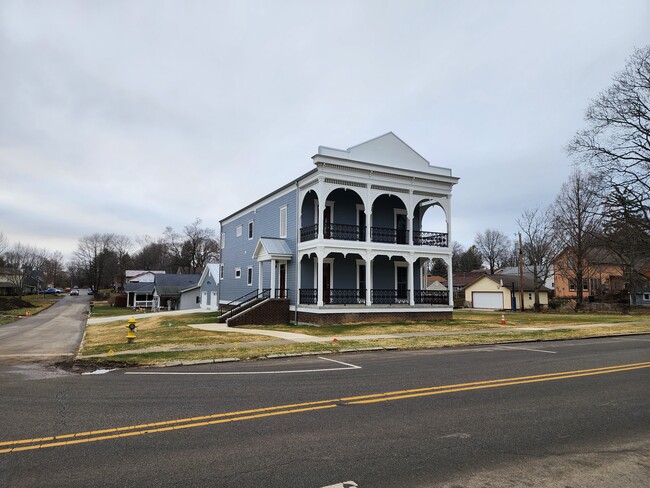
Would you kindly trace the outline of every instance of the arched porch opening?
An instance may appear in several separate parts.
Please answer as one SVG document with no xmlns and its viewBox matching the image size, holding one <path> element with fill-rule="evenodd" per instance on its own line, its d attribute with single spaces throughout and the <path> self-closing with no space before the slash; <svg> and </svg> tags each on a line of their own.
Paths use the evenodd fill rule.
<svg viewBox="0 0 650 488">
<path fill-rule="evenodd" d="M 413 244 L 418 245 L 440 247 L 448 247 L 448 226 L 447 215 L 441 204 L 428 200 L 421 200 L 415 208 L 414 212 L 413 235 Z"/>
<path fill-rule="evenodd" d="M 327 195 L 323 211 L 323 237 L 326 239 L 333 239 L 351 241 L 365 241 L 366 231 L 366 217 L 365 208 L 361 196 L 354 190 L 347 188 L 336 188 Z"/>
<path fill-rule="evenodd" d="M 372 205 L 372 216 L 371 241 L 375 242 L 405 244 L 409 244 L 408 213 L 407 209 L 401 198 L 395 195 L 383 194 L 375 199 Z"/>
</svg>

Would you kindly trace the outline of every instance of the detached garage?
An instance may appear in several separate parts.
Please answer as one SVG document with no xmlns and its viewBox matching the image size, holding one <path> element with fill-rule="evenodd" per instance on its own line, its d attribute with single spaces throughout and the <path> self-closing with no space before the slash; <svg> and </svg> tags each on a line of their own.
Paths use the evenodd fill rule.
<svg viewBox="0 0 650 488">
<path fill-rule="evenodd" d="M 500 310 L 511 309 L 513 292 L 515 297 L 516 307 L 520 310 L 519 276 L 506 275 L 495 275 L 489 276 L 485 275 L 480 277 L 465 287 L 465 300 L 466 306 L 479 309 Z M 534 299 L 533 282 L 531 278 L 524 277 L 523 281 L 524 297 L 524 308 L 528 309 L 532 309 L 534 305 Z M 539 291 L 540 305 L 548 305 L 548 289 L 544 287 Z"/>
</svg>

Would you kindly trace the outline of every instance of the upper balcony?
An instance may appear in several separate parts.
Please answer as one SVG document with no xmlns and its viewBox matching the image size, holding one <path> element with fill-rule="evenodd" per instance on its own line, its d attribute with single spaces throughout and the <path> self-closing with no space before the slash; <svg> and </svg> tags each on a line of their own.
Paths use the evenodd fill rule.
<svg viewBox="0 0 650 488">
<path fill-rule="evenodd" d="M 380 194 L 368 206 L 355 190 L 338 188 L 329 193 L 319 205 L 319 199 L 315 191 L 308 192 L 303 199 L 300 221 L 300 243 L 319 239 L 437 247 L 449 247 L 448 233 L 443 231 L 447 229 L 447 216 L 442 206 L 422 197 L 417 201 L 412 209 L 406 209 L 405 198 L 387 194 Z"/>
</svg>

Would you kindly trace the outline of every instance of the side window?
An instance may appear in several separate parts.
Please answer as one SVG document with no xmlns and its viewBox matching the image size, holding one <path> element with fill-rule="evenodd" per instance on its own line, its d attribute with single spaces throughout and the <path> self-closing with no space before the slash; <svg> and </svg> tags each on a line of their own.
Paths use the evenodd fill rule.
<svg viewBox="0 0 650 488">
<path fill-rule="evenodd" d="M 254 228 L 254 224 L 251 220 L 248 224 L 248 238 L 249 240 L 253 239 Z"/>
<path fill-rule="evenodd" d="M 243 227 L 242 225 L 238 225 L 236 228 L 236 237 L 240 237 L 242 234 Z"/>
<path fill-rule="evenodd" d="M 247 269 L 247 284 L 248 286 L 252 286 L 253 282 L 253 267 L 251 266 L 250 265 Z"/>
<path fill-rule="evenodd" d="M 239 267 L 235 268 L 235 277 L 236 279 L 240 279 L 241 277 L 241 269 L 242 268 Z"/>
<path fill-rule="evenodd" d="M 223 280 L 224 278 L 224 264 L 220 264 L 220 279 Z"/>
</svg>

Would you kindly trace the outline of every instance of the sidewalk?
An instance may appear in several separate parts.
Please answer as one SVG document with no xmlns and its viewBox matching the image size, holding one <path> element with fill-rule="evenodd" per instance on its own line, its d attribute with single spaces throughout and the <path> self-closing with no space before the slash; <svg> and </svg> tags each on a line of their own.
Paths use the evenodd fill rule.
<svg viewBox="0 0 650 488">
<path fill-rule="evenodd" d="M 182 315 L 198 313 L 214 313 L 214 310 L 204 309 L 191 309 L 188 310 L 161 311 L 157 312 L 133 313 L 126 315 L 103 317 L 99 317 L 93 318 L 92 316 L 87 320 L 87 324 L 91 325 L 92 324 L 105 323 L 117 321 L 128 321 L 132 316 L 139 320 L 150 317 L 160 316 L 164 315 L 165 316 Z"/>
<path fill-rule="evenodd" d="M 431 337 L 455 335 L 492 334 L 504 332 L 573 329 L 579 329 L 599 327 L 614 327 L 624 325 L 633 325 L 645 322 L 635 321 L 616 323 L 617 324 L 597 324 L 564 325 L 543 327 L 516 327 L 504 326 L 499 328 L 453 331 L 427 332 L 398 333 L 394 334 L 356 335 L 342 335 L 335 337 L 314 336 L 305 334 L 261 329 L 250 329 L 229 327 L 224 324 L 192 324 L 188 326 L 197 329 L 222 333 L 232 332 L 242 334 L 265 335 L 279 339 L 274 341 L 254 342 L 244 342 L 198 346 L 164 347 L 116 352 L 112 354 L 99 354 L 84 356 L 78 356 L 78 359 L 112 357 L 122 355 L 161 352 L 172 352 L 215 349 L 231 349 L 237 347 L 247 347 L 277 345 L 296 343 L 331 343 L 336 339 L 340 341 L 354 341 L 391 339 L 415 337 Z M 166 314 L 175 312 L 160 312 Z M 150 316 L 156 314 L 146 314 Z"/>
</svg>

